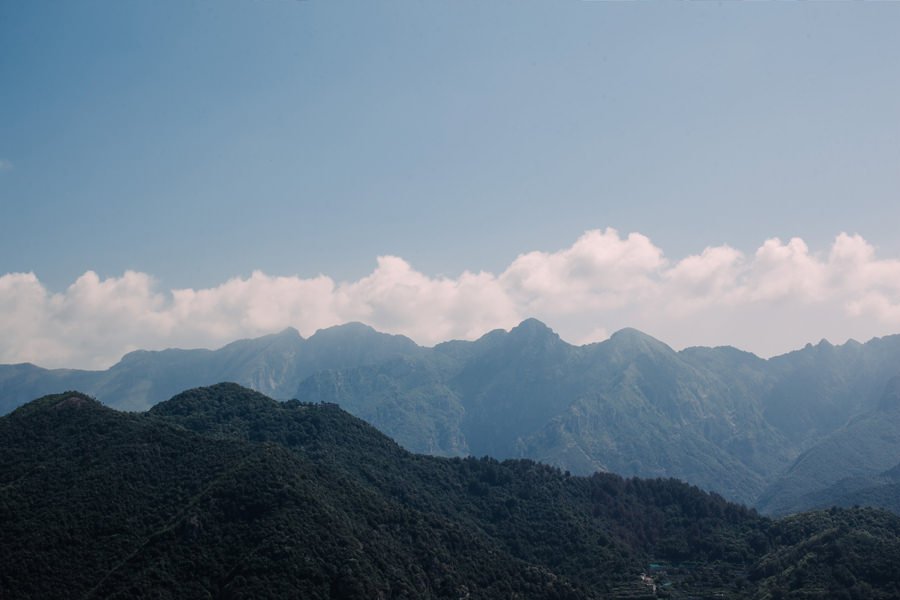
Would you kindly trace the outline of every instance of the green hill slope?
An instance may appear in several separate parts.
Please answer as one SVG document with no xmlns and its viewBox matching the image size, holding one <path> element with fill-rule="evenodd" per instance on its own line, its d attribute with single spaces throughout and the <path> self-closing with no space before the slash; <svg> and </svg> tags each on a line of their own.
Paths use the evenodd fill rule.
<svg viewBox="0 0 900 600">
<path fill-rule="evenodd" d="M 74 392 L 41 398 L 0 419 L 0 562 L 0 590 L 3 598 L 210 597 L 235 598 L 599 598 L 654 597 L 653 586 L 665 597 L 707 596 L 749 598 L 778 594 L 825 598 L 822 589 L 885 598 L 897 596 L 900 573 L 887 566 L 900 559 L 900 519 L 887 513 L 855 510 L 808 514 L 799 520 L 773 521 L 678 481 L 625 479 L 608 473 L 579 478 L 533 462 L 429 457 L 411 454 L 370 426 L 333 405 L 277 402 L 232 383 L 187 391 L 143 414 L 118 413 Z M 835 576 L 809 558 L 823 552 L 834 554 Z"/>
</svg>

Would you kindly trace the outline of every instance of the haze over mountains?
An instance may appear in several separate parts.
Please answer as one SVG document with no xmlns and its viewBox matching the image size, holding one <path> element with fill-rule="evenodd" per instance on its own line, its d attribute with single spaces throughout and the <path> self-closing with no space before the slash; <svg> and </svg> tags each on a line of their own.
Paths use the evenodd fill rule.
<svg viewBox="0 0 900 600">
<path fill-rule="evenodd" d="M 900 464 L 900 414 L 895 399 L 900 366 L 900 335 L 834 346 L 824 341 L 767 361 L 731 347 L 676 350 L 632 328 L 618 332 L 605 342 L 583 346 L 570 346 L 543 324 L 531 318 L 508 332 L 496 330 L 473 342 L 455 341 L 424 349 L 405 337 L 383 334 L 358 323 L 322 330 L 305 340 L 294 330 L 228 345 L 218 350 L 133 351 L 107 371 L 47 370 L 29 364 L 0 366 L 0 410 L 7 412 L 35 396 L 76 388 L 122 410 L 143 410 L 187 388 L 231 380 L 276 398 L 332 402 L 370 423 L 411 451 L 447 456 L 488 455 L 499 459 L 528 457 L 583 475 L 599 470 L 646 477 L 675 477 L 776 514 L 835 503 L 889 505 L 887 489 L 898 484 L 890 469 Z"/>
</svg>

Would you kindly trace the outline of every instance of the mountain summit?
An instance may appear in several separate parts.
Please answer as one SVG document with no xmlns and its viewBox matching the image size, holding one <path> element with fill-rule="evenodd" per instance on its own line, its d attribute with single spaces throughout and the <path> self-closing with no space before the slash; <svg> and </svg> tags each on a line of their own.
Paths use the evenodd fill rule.
<svg viewBox="0 0 900 600">
<path fill-rule="evenodd" d="M 510 330 L 509 335 L 517 339 L 533 340 L 536 339 L 559 339 L 559 336 L 552 329 L 542 322 L 534 318 L 529 318 L 524 320 L 519 324 Z"/>
</svg>

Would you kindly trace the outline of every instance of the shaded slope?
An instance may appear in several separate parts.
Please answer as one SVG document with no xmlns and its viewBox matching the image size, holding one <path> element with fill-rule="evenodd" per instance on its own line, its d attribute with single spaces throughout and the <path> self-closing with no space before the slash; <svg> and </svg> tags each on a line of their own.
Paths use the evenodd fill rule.
<svg viewBox="0 0 900 600">
<path fill-rule="evenodd" d="M 103 408 L 81 394 L 67 393 L 30 404 L 0 421 L 4 534 L 0 549 L 0 591 L 9 598 L 103 597 L 208 597 L 397 598 L 524 595 L 543 598 L 584 597 L 547 570 L 510 557 L 493 541 L 435 514 L 424 514 L 380 494 L 338 470 L 277 445 L 253 444 L 224 436 L 200 436 L 149 417 L 120 414 Z M 324 409 L 296 406 L 293 410 L 317 413 Z M 369 432 L 376 445 L 390 442 Z M 246 409 L 251 413 L 262 412 L 259 404 Z"/>
<path fill-rule="evenodd" d="M 455 362 L 440 356 L 423 357 L 402 357 L 376 364 L 350 369 L 321 371 L 301 382 L 296 392 L 297 397 L 318 402 L 335 403 L 356 416 L 376 425 L 404 447 L 412 451 L 440 456 L 463 456 L 469 454 L 468 442 L 462 430 L 462 423 L 465 412 L 458 394 L 447 385 L 447 373 L 456 368 Z"/>
<path fill-rule="evenodd" d="M 900 376 L 900 334 L 874 339 L 864 344 L 851 340 L 841 346 L 835 346 L 824 340 L 814 346 L 809 344 L 803 349 L 770 359 L 768 365 L 773 381 L 772 387 L 763 397 L 767 420 L 804 448 L 811 446 L 815 440 L 844 426 L 851 417 L 873 411 L 880 400 L 885 386 L 893 377 Z"/>
<path fill-rule="evenodd" d="M 839 499 L 845 493 L 852 493 L 866 488 L 865 479 L 876 476 L 900 462 L 900 378 L 894 378 L 888 384 L 876 409 L 868 414 L 855 418 L 844 427 L 832 434 L 800 456 L 790 469 L 771 485 L 759 499 L 759 508 L 774 514 L 786 514 L 811 507 L 844 504 L 849 500 Z"/>
<path fill-rule="evenodd" d="M 900 529 L 900 521 L 895 515 L 873 509 L 833 510 L 812 512 L 792 516 L 777 522 L 773 531 L 778 544 L 751 567 L 751 579 L 758 581 L 757 598 L 815 598 L 824 600 L 838 598 L 900 598 L 900 578 L 897 571 Z"/>
<path fill-rule="evenodd" d="M 0 420 L 0 515 L 6 528 L 0 542 L 0 593 L 11 598 L 96 597 L 156 597 L 453 598 L 466 597 L 583 598 L 648 597 L 649 588 L 637 577 L 652 562 L 665 568 L 653 574 L 670 596 L 753 598 L 762 594 L 825 598 L 841 591 L 882 599 L 896 596 L 900 575 L 893 566 L 900 557 L 900 518 L 874 511 L 832 511 L 776 523 L 677 481 L 626 480 L 610 474 L 574 478 L 533 462 L 438 458 L 412 455 L 358 419 L 334 406 L 276 402 L 231 383 L 187 391 L 143 415 L 116 413 L 79 394 L 69 393 L 36 400 Z M 830 556 L 827 569 L 809 561 L 808 556 Z"/>
<path fill-rule="evenodd" d="M 566 407 L 588 384 L 583 378 L 577 376 L 580 354 L 579 349 L 563 342 L 558 335 L 537 320 L 529 319 L 510 331 L 490 334 L 473 343 L 472 354 L 447 383 L 456 392 L 466 412 L 460 427 L 473 454 L 505 458 L 519 455 L 515 444 L 519 437 L 540 427 Z"/>
<path fill-rule="evenodd" d="M 522 437 L 520 454 L 563 466 L 579 473 L 605 469 L 629 475 L 677 477 L 745 502 L 751 502 L 762 488 L 766 474 L 787 463 L 785 440 L 766 423 L 752 395 L 710 369 L 694 364 L 658 341 L 634 330 L 623 330 L 605 342 L 584 348 L 580 378 L 591 383 L 568 407 L 539 431 Z"/>
<path fill-rule="evenodd" d="M 900 514 L 900 464 L 889 470 L 874 476 L 858 476 L 846 477 L 823 489 L 816 490 L 804 496 L 802 505 L 814 508 L 866 506 L 881 508 Z"/>
</svg>

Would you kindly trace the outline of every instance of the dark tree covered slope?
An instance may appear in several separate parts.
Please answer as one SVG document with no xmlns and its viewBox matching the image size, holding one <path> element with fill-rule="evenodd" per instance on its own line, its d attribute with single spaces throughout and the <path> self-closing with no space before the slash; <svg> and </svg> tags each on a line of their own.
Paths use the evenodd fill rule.
<svg viewBox="0 0 900 600">
<path fill-rule="evenodd" d="M 605 473 L 580 478 L 525 460 L 451 459 L 412 455 L 372 428 L 333 405 L 280 403 L 232 383 L 187 391 L 143 414 L 119 414 L 76 392 L 41 398 L 0 419 L 0 562 L 0 590 L 4 598 L 110 597 L 245 598 L 564 598 L 653 597 L 653 588 L 639 577 L 648 571 L 664 597 L 710 596 L 748 598 L 775 596 L 830 597 L 824 590 L 853 597 L 896 598 L 900 575 L 893 566 L 900 560 L 900 519 L 885 512 L 837 509 L 776 522 L 678 481 L 627 479 Z"/>
</svg>

